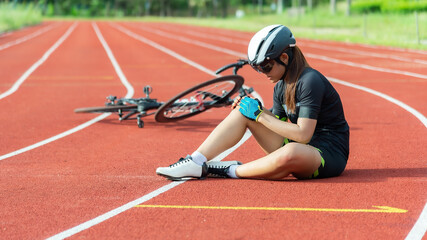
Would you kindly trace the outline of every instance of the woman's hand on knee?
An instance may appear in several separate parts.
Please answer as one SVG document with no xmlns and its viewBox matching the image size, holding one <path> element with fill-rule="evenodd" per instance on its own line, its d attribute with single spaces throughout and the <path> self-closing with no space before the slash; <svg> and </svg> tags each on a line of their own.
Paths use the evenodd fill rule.
<svg viewBox="0 0 427 240">
<path fill-rule="evenodd" d="M 248 98 L 250 97 L 245 97 L 241 99 L 239 106 L 240 107 L 239 110 L 241 114 L 253 121 L 258 121 L 259 116 L 264 112 L 263 107 L 261 103 L 258 99 Z"/>
</svg>

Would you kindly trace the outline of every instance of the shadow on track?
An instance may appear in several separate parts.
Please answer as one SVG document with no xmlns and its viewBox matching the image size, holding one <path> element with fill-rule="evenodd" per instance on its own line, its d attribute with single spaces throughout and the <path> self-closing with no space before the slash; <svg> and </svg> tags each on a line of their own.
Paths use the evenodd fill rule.
<svg viewBox="0 0 427 240">
<path fill-rule="evenodd" d="M 333 178 L 325 179 L 319 179 L 318 182 L 323 182 L 328 183 L 332 182 L 337 183 L 347 183 L 370 182 L 384 182 L 392 178 L 427 178 L 427 168 L 386 168 L 388 169 L 382 168 L 384 169 L 346 169 L 341 176 Z"/>
<path fill-rule="evenodd" d="M 392 168 L 388 169 L 348 169 L 344 171 L 342 175 L 336 177 L 321 179 L 302 180 L 298 180 L 291 176 L 281 180 L 245 179 L 240 179 L 243 180 L 270 181 L 281 182 L 279 181 L 287 182 L 302 183 L 306 182 L 317 183 L 352 183 L 375 182 L 384 182 L 392 178 L 420 178 L 420 180 L 427 177 L 427 168 Z M 215 180 L 228 180 L 225 178 L 208 178 L 203 181 Z"/>
<path fill-rule="evenodd" d="M 134 126 L 136 131 L 138 130 L 142 131 L 146 128 L 163 128 L 167 130 L 175 131 L 198 132 L 210 132 L 220 123 L 221 119 L 210 119 L 209 121 L 203 120 L 204 121 L 189 120 L 185 120 L 176 122 L 166 123 L 158 123 L 151 119 L 144 119 L 144 124 L 145 122 L 144 128 L 141 129 L 137 127 L 136 120 L 128 120 L 120 122 L 117 118 L 110 117 L 102 120 L 97 123 L 100 124 L 115 126 L 121 125 L 124 126 Z"/>
<path fill-rule="evenodd" d="M 169 123 L 152 123 L 157 127 L 162 127 L 167 129 L 179 131 L 200 132 L 210 132 L 219 124 L 220 120 L 214 119 L 213 120 L 205 121 L 200 121 L 186 120 L 177 122 Z"/>
</svg>

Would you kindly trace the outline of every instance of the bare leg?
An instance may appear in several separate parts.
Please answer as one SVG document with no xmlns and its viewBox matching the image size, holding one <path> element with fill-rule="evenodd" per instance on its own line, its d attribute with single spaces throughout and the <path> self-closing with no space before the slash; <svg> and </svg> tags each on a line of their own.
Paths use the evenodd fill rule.
<svg viewBox="0 0 427 240">
<path fill-rule="evenodd" d="M 249 129 L 257 141 L 266 153 L 269 153 L 281 147 L 284 139 L 283 137 L 268 129 L 261 124 L 250 120 L 246 118 L 236 109 L 235 109 L 218 125 L 200 146 L 197 151 L 203 154 L 209 161 L 218 155 L 236 144 L 240 141 L 247 129 Z"/>
<path fill-rule="evenodd" d="M 246 178 L 282 179 L 286 177 L 291 173 L 295 176 L 300 177 L 308 177 L 312 175 L 320 165 L 321 161 L 321 156 L 317 149 L 308 145 L 297 143 L 288 143 L 283 147 L 264 157 L 240 166 L 237 168 L 236 173 L 239 177 Z"/>
<path fill-rule="evenodd" d="M 321 160 L 321 154 L 313 147 L 308 145 L 297 143 L 289 143 L 282 147 L 284 138 L 276 133 L 270 130 L 263 125 L 245 118 L 239 111 L 235 109 L 220 123 L 200 146 L 197 151 L 203 154 L 209 161 L 224 151 L 235 145 L 243 136 L 246 130 L 249 129 L 261 147 L 266 152 L 266 156 L 248 163 L 241 165 L 237 168 L 236 173 L 239 177 L 248 178 L 281 179 L 286 177 L 290 174 L 300 177 L 309 177 L 320 166 Z M 266 113 L 271 114 L 267 110 Z"/>
</svg>

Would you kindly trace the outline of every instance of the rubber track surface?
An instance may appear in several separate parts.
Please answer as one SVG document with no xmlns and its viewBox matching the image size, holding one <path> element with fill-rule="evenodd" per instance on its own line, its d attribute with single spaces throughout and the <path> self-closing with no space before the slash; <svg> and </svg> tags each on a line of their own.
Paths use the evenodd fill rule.
<svg viewBox="0 0 427 240">
<path fill-rule="evenodd" d="M 321 180 L 297 181 L 292 178 L 280 181 L 209 179 L 202 181 L 187 181 L 143 203 L 153 207 L 133 207 L 100 223 L 72 234 L 70 238 L 81 239 L 370 239 L 404 239 L 413 228 L 426 203 L 427 171 L 426 126 L 420 120 L 398 105 L 365 91 L 333 82 L 341 96 L 351 131 L 351 151 L 347 169 L 340 177 Z M 194 150 L 209 133 L 228 113 L 230 109 L 216 109 L 184 121 L 168 124 L 155 123 L 152 117 L 144 117 L 145 127 L 139 130 L 135 121 L 120 122 L 113 115 L 72 134 L 31 150 L 0 160 L 0 239 L 40 239 L 50 237 L 79 225 L 144 196 L 170 183 L 155 174 L 156 167 L 168 165 Z M 16 92 L 0 100 L 0 157 L 62 133 L 94 118 L 99 115 L 72 113 L 75 108 L 103 105 L 105 97 L 112 94 L 122 97 L 128 94 L 94 30 L 95 23 L 81 20 L 66 39 L 23 83 Z M 97 26 L 105 39 L 124 75 L 135 90 L 134 96 L 142 96 L 142 87 L 149 84 L 154 90 L 150 96 L 163 101 L 196 84 L 215 77 L 141 40 L 146 39 L 211 71 L 245 56 L 246 46 L 253 33 L 163 23 L 97 22 Z M 300 39 L 296 39 L 311 65 L 328 77 L 369 88 L 403 102 L 425 116 L 427 112 L 426 52 Z M 75 22 L 47 22 L 40 26 L 31 27 L 0 37 L 0 45 L 20 38 L 51 24 L 52 28 L 33 38 L 0 51 L 0 94 L 7 91 Z M 273 85 L 248 67 L 239 72 L 262 97 L 266 106 L 271 106 Z M 253 138 L 251 138 L 225 159 L 247 162 L 263 155 Z M 381 209 L 373 206 L 383 206 L 405 210 L 401 212 L 368 211 Z M 159 207 L 170 204 L 177 207 Z M 196 206 L 215 207 L 210 209 Z"/>
</svg>

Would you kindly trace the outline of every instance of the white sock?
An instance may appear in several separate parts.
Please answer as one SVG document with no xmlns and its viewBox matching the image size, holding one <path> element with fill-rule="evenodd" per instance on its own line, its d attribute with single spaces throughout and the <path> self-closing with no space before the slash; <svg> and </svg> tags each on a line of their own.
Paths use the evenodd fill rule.
<svg viewBox="0 0 427 240">
<path fill-rule="evenodd" d="M 207 159 L 204 155 L 199 152 L 195 151 L 191 156 L 192 160 L 197 164 L 201 166 L 207 161 Z"/>
<path fill-rule="evenodd" d="M 236 174 L 236 170 L 239 165 L 235 164 L 237 165 L 230 165 L 229 169 L 228 170 L 227 175 L 232 178 L 239 178 Z"/>
</svg>

